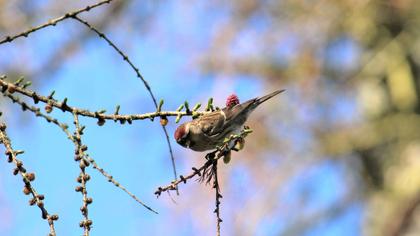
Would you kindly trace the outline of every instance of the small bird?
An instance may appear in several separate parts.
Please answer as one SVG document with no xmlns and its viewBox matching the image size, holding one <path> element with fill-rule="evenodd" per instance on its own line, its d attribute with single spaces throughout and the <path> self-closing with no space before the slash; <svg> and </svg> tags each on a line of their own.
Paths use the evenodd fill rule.
<svg viewBox="0 0 420 236">
<path fill-rule="evenodd" d="M 284 91 L 285 90 L 277 90 L 265 96 L 254 98 L 240 104 L 238 97 L 234 94 L 228 97 L 225 108 L 208 113 L 205 114 L 194 120 L 182 124 L 175 130 L 174 137 L 177 143 L 186 148 L 201 152 L 203 151 L 212 150 L 223 144 L 224 140 L 232 134 L 236 134 L 240 132 L 243 126 L 251 112 L 262 103 Z"/>
</svg>

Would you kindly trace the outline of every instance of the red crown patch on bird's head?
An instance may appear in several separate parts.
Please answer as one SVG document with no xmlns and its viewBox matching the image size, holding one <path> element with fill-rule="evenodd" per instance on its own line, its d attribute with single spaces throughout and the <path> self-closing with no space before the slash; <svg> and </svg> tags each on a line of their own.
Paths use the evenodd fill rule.
<svg viewBox="0 0 420 236">
<path fill-rule="evenodd" d="M 231 108 L 240 103 L 239 100 L 238 96 L 234 94 L 231 95 L 227 98 L 226 105 L 227 108 Z"/>
<path fill-rule="evenodd" d="M 183 124 L 179 126 L 176 130 L 174 134 L 174 137 L 177 142 L 186 136 L 185 124 Z"/>
</svg>

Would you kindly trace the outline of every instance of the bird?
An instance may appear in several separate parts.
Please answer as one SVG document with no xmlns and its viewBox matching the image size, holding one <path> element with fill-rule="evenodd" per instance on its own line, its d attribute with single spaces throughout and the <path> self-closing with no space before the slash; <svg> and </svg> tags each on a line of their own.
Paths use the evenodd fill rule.
<svg viewBox="0 0 420 236">
<path fill-rule="evenodd" d="M 264 96 L 251 99 L 243 103 L 239 103 L 238 97 L 234 94 L 230 95 L 227 100 L 225 108 L 204 114 L 197 118 L 179 125 L 174 133 L 174 137 L 177 143 L 185 148 L 188 148 L 194 151 L 201 152 L 215 149 L 222 144 L 223 144 L 224 140 L 232 134 L 238 134 L 243 127 L 249 116 L 259 105 L 284 91 L 284 89 L 280 90 L 277 90 Z"/>
</svg>

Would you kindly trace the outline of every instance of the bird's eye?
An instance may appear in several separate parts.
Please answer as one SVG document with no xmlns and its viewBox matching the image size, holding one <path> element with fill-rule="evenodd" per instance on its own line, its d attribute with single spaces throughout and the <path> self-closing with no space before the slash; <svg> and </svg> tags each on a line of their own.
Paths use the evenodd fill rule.
<svg viewBox="0 0 420 236">
<path fill-rule="evenodd" d="M 189 134 L 187 132 L 187 134 L 183 136 L 177 140 L 177 143 L 184 147 L 187 147 L 188 145 L 188 138 Z"/>
<path fill-rule="evenodd" d="M 185 137 L 181 137 L 176 140 L 178 144 L 179 143 L 180 144 L 185 142 Z"/>
</svg>

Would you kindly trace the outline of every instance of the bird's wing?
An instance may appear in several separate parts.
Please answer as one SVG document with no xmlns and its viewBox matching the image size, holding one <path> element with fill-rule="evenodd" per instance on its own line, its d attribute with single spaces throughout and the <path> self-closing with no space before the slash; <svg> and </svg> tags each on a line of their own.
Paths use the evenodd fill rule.
<svg viewBox="0 0 420 236">
<path fill-rule="evenodd" d="M 225 123 L 228 127 L 230 124 L 230 122 L 234 122 L 242 124 L 245 123 L 247 117 L 248 117 L 249 113 L 253 111 L 257 106 L 271 98 L 284 91 L 286 90 L 277 90 L 273 92 L 262 97 L 257 97 L 240 104 L 238 104 L 231 108 L 224 108 L 223 110 L 225 114 L 226 121 Z"/>
<path fill-rule="evenodd" d="M 192 121 L 193 124 L 200 129 L 204 135 L 211 137 L 218 136 L 223 137 L 228 134 L 234 131 L 245 123 L 249 113 L 253 111 L 258 105 L 276 95 L 284 91 L 285 90 L 278 90 L 274 92 L 260 98 L 254 98 L 240 104 L 238 104 L 231 108 L 226 108 L 206 114 Z"/>
<path fill-rule="evenodd" d="M 251 99 L 241 104 L 238 104 L 232 108 L 225 108 L 223 109 L 225 116 L 226 122 L 224 123 L 228 124 L 230 122 L 236 121 L 234 120 L 237 119 L 239 114 L 242 114 L 242 112 L 250 111 L 249 107 L 253 105 L 257 100 L 257 98 L 253 98 L 255 99 Z M 239 117 L 241 117 L 240 115 Z M 244 117 L 246 117 L 245 115 Z"/>
<path fill-rule="evenodd" d="M 220 134 L 224 129 L 225 118 L 224 114 L 220 111 L 216 111 L 204 115 L 192 121 L 199 127 L 205 135 L 210 136 L 212 136 Z"/>
</svg>

